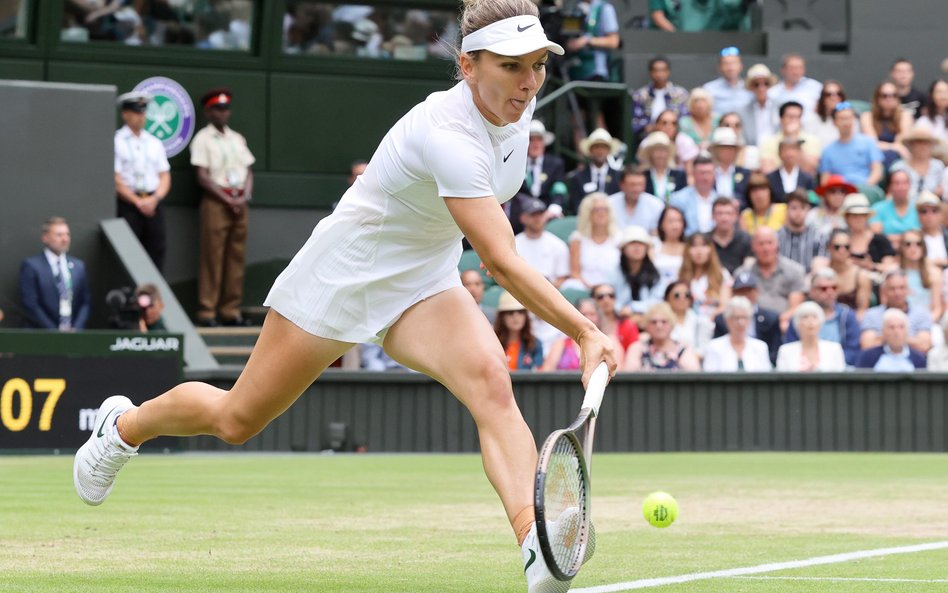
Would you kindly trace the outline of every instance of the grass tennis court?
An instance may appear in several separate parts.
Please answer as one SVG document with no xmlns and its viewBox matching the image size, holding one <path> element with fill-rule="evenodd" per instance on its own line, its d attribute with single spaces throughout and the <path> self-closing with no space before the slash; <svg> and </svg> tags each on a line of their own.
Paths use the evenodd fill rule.
<svg viewBox="0 0 948 593">
<path fill-rule="evenodd" d="M 83 505 L 72 490 L 71 455 L 52 457 L 0 457 L 0 592 L 215 592 L 228 593 L 361 592 L 525 592 L 517 547 L 497 499 L 483 475 L 478 455 L 142 455 L 122 472 L 111 498 L 98 509 Z M 574 582 L 574 590 L 649 579 L 948 540 L 948 455 L 734 453 L 730 454 L 595 454 L 593 461 L 593 506 L 599 537 L 597 554 Z M 948 589 L 948 548 L 793 569 L 643 588 L 664 593 L 942 592 Z M 641 499 L 657 488 L 674 494 L 682 507 L 678 521 L 666 531 L 649 527 L 640 514 Z"/>
</svg>

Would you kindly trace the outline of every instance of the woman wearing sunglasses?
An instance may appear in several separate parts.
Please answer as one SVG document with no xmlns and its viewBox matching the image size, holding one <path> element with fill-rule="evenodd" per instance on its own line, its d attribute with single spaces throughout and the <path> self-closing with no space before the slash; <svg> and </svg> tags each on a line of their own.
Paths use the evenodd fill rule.
<svg viewBox="0 0 948 593">
<path fill-rule="evenodd" d="M 812 265 L 813 271 L 828 267 L 834 271 L 838 279 L 837 288 L 837 301 L 855 310 L 859 319 L 868 308 L 872 292 L 872 282 L 870 273 L 855 264 L 850 257 L 851 245 L 851 237 L 849 231 L 842 229 L 835 229 L 831 234 L 826 244 L 827 258 L 814 258 Z"/>
<path fill-rule="evenodd" d="M 909 157 L 908 149 L 902 142 L 902 137 L 914 124 L 911 112 L 903 109 L 895 85 L 890 82 L 885 82 L 877 86 L 873 94 L 870 110 L 861 114 L 859 121 L 863 133 L 876 141 L 879 148 L 883 153 L 884 159 L 883 165 L 886 171 L 899 158 L 905 159 Z"/>
<path fill-rule="evenodd" d="M 631 346 L 626 356 L 623 371 L 700 371 L 700 364 L 696 355 L 688 346 L 680 343 L 671 337 L 675 322 L 675 314 L 667 303 L 661 302 L 650 306 L 645 318 L 648 335 Z"/>
</svg>

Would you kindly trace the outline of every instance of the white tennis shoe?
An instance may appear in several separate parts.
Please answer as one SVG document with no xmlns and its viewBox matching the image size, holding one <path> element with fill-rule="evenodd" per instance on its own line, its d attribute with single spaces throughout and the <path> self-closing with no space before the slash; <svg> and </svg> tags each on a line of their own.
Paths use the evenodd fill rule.
<svg viewBox="0 0 948 593">
<path fill-rule="evenodd" d="M 547 521 L 551 533 L 555 534 L 562 528 L 578 531 L 578 526 L 574 523 L 581 520 L 579 507 L 575 506 L 571 506 L 564 510 L 556 520 Z M 596 531 L 594 525 L 590 519 L 589 532 L 582 562 L 583 565 L 588 562 L 595 553 L 596 543 Z"/>
<path fill-rule="evenodd" d="M 528 593 L 566 593 L 571 585 L 571 581 L 561 581 L 555 578 L 550 571 L 543 556 L 538 543 L 536 523 L 534 522 L 527 536 L 522 545 L 522 553 L 524 564 L 524 570 L 528 585 Z"/>
<path fill-rule="evenodd" d="M 88 441 L 78 450 L 74 460 L 74 484 L 78 495 L 86 503 L 93 506 L 100 505 L 108 496 L 112 489 L 117 473 L 131 457 L 137 455 L 138 448 L 127 445 L 119 436 L 115 423 L 118 416 L 134 406 L 127 397 L 117 395 L 108 398 L 102 403 L 96 415 L 92 433 Z"/>
</svg>

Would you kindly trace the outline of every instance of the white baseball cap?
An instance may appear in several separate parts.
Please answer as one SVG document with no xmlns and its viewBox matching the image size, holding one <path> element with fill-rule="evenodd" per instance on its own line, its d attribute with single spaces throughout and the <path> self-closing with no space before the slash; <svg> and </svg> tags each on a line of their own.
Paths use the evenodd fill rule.
<svg viewBox="0 0 948 593">
<path fill-rule="evenodd" d="M 566 52 L 560 45 L 553 42 L 548 39 L 538 18 L 531 15 L 522 15 L 497 21 L 465 36 L 462 40 L 461 52 L 466 53 L 479 50 L 487 50 L 499 55 L 508 56 L 521 56 L 544 48 L 558 55 L 562 55 Z"/>
</svg>

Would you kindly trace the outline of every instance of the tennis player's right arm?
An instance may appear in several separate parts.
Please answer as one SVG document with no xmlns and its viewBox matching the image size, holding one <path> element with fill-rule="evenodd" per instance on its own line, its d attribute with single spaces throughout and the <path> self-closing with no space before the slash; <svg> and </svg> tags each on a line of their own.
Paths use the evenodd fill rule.
<svg viewBox="0 0 948 593">
<path fill-rule="evenodd" d="M 566 300 L 552 284 L 517 254 L 512 229 L 495 197 L 490 196 L 482 198 L 445 198 L 445 202 L 454 219 L 496 281 L 528 309 L 575 340 L 580 345 L 583 356 L 583 380 L 584 386 L 599 361 L 605 361 L 613 375 L 618 365 L 613 342 Z"/>
</svg>

